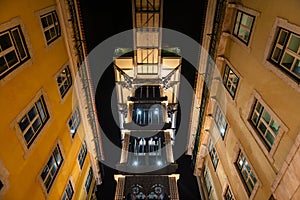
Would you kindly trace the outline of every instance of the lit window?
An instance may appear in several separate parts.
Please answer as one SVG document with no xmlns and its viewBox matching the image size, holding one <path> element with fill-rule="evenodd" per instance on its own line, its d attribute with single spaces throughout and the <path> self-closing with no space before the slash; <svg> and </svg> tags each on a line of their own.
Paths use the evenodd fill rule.
<svg viewBox="0 0 300 200">
<path fill-rule="evenodd" d="M 228 65 L 226 65 L 225 68 L 223 78 L 223 82 L 226 88 L 232 97 L 233 99 L 235 96 L 239 81 L 239 77 L 232 71 Z"/>
<path fill-rule="evenodd" d="M 215 116 L 214 118 L 217 126 L 219 130 L 220 134 L 222 138 L 223 139 L 224 139 L 227 127 L 227 123 L 225 118 L 219 106 L 216 106 Z"/>
<path fill-rule="evenodd" d="M 257 181 L 257 179 L 252 169 L 243 153 L 240 151 L 238 158 L 236 162 L 237 163 L 235 163 L 239 173 L 246 188 L 249 196 L 250 196 L 252 192 Z"/>
<path fill-rule="evenodd" d="M 62 200 L 71 200 L 73 196 L 74 192 L 72 185 L 70 181 L 68 181 L 68 183 L 66 187 L 64 194 L 63 192 Z"/>
<path fill-rule="evenodd" d="M 93 176 L 92 169 L 93 168 L 90 168 L 88 174 L 88 175 L 85 182 L 85 189 L 88 194 L 89 192 L 92 181 Z"/>
<path fill-rule="evenodd" d="M 210 196 L 212 189 L 212 185 L 210 176 L 207 169 L 205 167 L 204 174 L 204 179 L 207 192 L 208 196 Z"/>
<path fill-rule="evenodd" d="M 0 79 L 1 79 L 7 75 L 12 71 L 22 64 L 27 61 L 30 57 L 25 40 L 24 36 L 21 29 L 20 25 L 18 25 L 2 32 L 0 32 Z"/>
<path fill-rule="evenodd" d="M 294 33 L 288 30 L 281 28 L 279 28 L 274 43 L 270 57 L 270 61 L 282 70 L 299 83 L 300 81 L 300 35 Z"/>
<path fill-rule="evenodd" d="M 45 189 L 46 187 L 47 192 L 49 192 L 59 170 L 63 162 L 63 158 L 59 147 L 57 144 L 57 146 L 54 151 L 53 151 L 51 156 L 43 170 L 41 174 L 41 177 L 44 183 Z"/>
<path fill-rule="evenodd" d="M 29 148 L 41 130 L 48 120 L 49 116 L 43 96 L 41 96 L 38 100 L 38 101 L 34 103 L 34 105 L 25 115 L 20 121 L 18 124 L 23 134 L 27 147 Z"/>
<path fill-rule="evenodd" d="M 233 35 L 237 37 L 240 40 L 247 45 L 248 45 L 250 38 L 253 26 L 253 24 L 255 17 L 239 10 L 237 12 L 234 28 Z"/>
<path fill-rule="evenodd" d="M 214 167 L 214 169 L 216 169 L 218 164 L 219 158 L 215 148 L 211 139 L 210 139 L 208 147 L 209 154 Z"/>
<path fill-rule="evenodd" d="M 257 133 L 259 133 L 261 139 L 262 139 L 268 150 L 270 150 L 278 134 L 280 129 L 280 125 L 271 115 L 260 102 L 256 99 L 254 105 L 252 112 L 250 116 L 250 122 L 255 129 Z"/>
<path fill-rule="evenodd" d="M 41 16 L 41 21 L 44 34 L 46 41 L 48 45 L 58 38 L 61 34 L 60 26 L 59 23 L 56 11 L 52 11 L 48 13 Z"/>
<path fill-rule="evenodd" d="M 228 186 L 224 195 L 224 199 L 227 200 L 234 200 L 233 194 L 232 193 L 229 187 L 230 186 Z"/>
<path fill-rule="evenodd" d="M 69 124 L 70 133 L 72 137 L 73 139 L 80 123 L 80 119 L 81 120 L 78 108 L 75 108 L 70 119 L 69 118 L 68 126 Z"/>
<path fill-rule="evenodd" d="M 80 149 L 78 156 L 78 160 L 80 167 L 81 170 L 84 163 L 87 153 L 87 150 L 85 141 L 84 141 Z"/>
<path fill-rule="evenodd" d="M 56 79 L 57 81 L 58 86 L 61 97 L 63 98 L 71 86 L 72 84 L 72 79 L 71 74 L 69 68 L 69 66 L 66 66 L 59 74 Z"/>
</svg>

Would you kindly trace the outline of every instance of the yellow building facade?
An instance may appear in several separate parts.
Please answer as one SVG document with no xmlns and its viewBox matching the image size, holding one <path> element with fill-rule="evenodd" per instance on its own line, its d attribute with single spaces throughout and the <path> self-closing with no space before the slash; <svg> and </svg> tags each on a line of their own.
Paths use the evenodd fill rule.
<svg viewBox="0 0 300 200">
<path fill-rule="evenodd" d="M 300 70 L 300 18 L 296 14 L 300 4 L 298 0 L 284 1 L 226 1 L 218 0 L 216 1 L 208 1 L 207 8 L 203 42 L 202 47 L 208 52 L 201 54 L 198 80 L 194 103 L 195 111 L 191 114 L 193 118 L 190 129 L 191 135 L 189 150 L 194 153 L 195 174 L 199 178 L 203 199 L 299 199 L 300 191 L 300 177 L 297 171 L 300 165 L 299 155 L 299 128 Z M 213 63 L 209 60 L 207 56 L 211 56 Z"/>
<path fill-rule="evenodd" d="M 99 128 L 89 122 L 91 116 L 95 122 L 97 116 L 88 114 L 94 111 L 92 94 L 88 90 L 84 91 L 81 89 L 83 84 L 81 80 L 88 75 L 87 66 L 83 64 L 86 53 L 84 45 L 75 49 L 76 42 L 81 41 L 84 36 L 81 31 L 79 9 L 77 2 L 69 0 L 63 1 L 48 0 L 44 1 L 32 0 L 23 0 L 11 1 L 5 0 L 0 3 L 0 71 L 1 75 L 0 86 L 1 101 L 0 156 L 0 199 L 22 199 L 26 198 L 35 199 L 93 199 L 95 185 L 101 183 L 99 165 L 98 161 L 100 157 L 94 141 L 95 135 L 99 134 Z"/>
</svg>

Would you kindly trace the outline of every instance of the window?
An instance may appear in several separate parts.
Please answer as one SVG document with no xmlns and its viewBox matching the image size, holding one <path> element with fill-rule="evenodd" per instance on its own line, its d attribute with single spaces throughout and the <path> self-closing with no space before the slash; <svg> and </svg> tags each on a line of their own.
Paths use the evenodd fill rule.
<svg viewBox="0 0 300 200">
<path fill-rule="evenodd" d="M 226 189 L 224 196 L 224 199 L 227 200 L 234 200 L 233 194 L 232 193 L 229 187 L 229 185 Z"/>
<path fill-rule="evenodd" d="M 208 196 L 210 196 L 212 188 L 212 184 L 211 181 L 209 173 L 208 175 L 208 171 L 205 167 L 204 176 L 205 185 L 206 187 Z"/>
<path fill-rule="evenodd" d="M 218 164 L 219 159 L 215 148 L 211 139 L 210 138 L 208 149 L 210 157 L 214 167 L 214 169 L 216 169 Z"/>
<path fill-rule="evenodd" d="M 72 138 L 74 138 L 75 134 L 80 123 L 80 116 L 78 108 L 75 108 L 70 119 L 69 118 L 68 124 Z"/>
<path fill-rule="evenodd" d="M 223 139 L 224 139 L 227 127 L 227 123 L 225 118 L 219 106 L 217 104 L 215 114 L 215 119 L 214 117 L 217 126 L 220 132 L 220 134 L 222 138 Z"/>
<path fill-rule="evenodd" d="M 223 77 L 223 82 L 226 88 L 232 97 L 234 99 L 238 85 L 239 81 L 239 77 L 234 73 L 230 67 L 226 64 Z"/>
<path fill-rule="evenodd" d="M 234 26 L 233 35 L 237 37 L 240 40 L 247 45 L 248 45 L 250 38 L 252 30 L 255 17 L 244 12 L 240 10 L 237 10 L 236 18 Z"/>
<path fill-rule="evenodd" d="M 0 181 L 0 192 L 3 187 L 4 186 L 1 180 Z"/>
<path fill-rule="evenodd" d="M 85 189 L 88 194 L 89 192 L 92 181 L 93 173 L 92 172 L 92 168 L 90 167 L 87 178 L 86 177 L 85 185 Z"/>
<path fill-rule="evenodd" d="M 44 183 L 44 185 L 47 191 L 47 193 L 49 192 L 54 181 L 56 177 L 63 162 L 63 158 L 58 144 L 52 153 L 52 154 L 46 165 L 43 170 L 41 174 L 41 177 Z"/>
<path fill-rule="evenodd" d="M 47 44 L 48 45 L 57 39 L 61 34 L 60 26 L 59 23 L 56 11 L 52 11 L 50 12 L 40 16 L 42 25 L 42 27 Z"/>
<path fill-rule="evenodd" d="M 270 57 L 270 61 L 282 70 L 299 83 L 300 81 L 300 35 L 294 33 L 288 30 L 281 28 L 279 28 L 274 43 Z"/>
<path fill-rule="evenodd" d="M 63 192 L 62 200 L 71 200 L 73 196 L 74 192 L 72 185 L 70 181 L 68 181 L 66 188 L 64 194 Z"/>
<path fill-rule="evenodd" d="M 255 129 L 258 134 L 263 141 L 268 150 L 270 151 L 275 140 L 277 135 L 278 135 L 280 129 L 280 125 L 271 115 L 260 102 L 256 99 L 255 100 L 255 101 L 251 115 L 249 120 L 251 124 Z"/>
<path fill-rule="evenodd" d="M 56 79 L 57 81 L 58 86 L 61 97 L 63 98 L 71 86 L 72 84 L 72 79 L 71 74 L 69 68 L 69 66 L 66 66 L 59 74 Z"/>
<path fill-rule="evenodd" d="M 22 30 L 20 25 L 18 25 L 2 32 L 0 32 L 0 79 L 4 78 L 7 75 L 12 71 L 22 64 L 26 62 L 30 57 Z"/>
<path fill-rule="evenodd" d="M 243 151 L 240 151 L 237 159 L 236 163 L 235 163 L 239 173 L 246 188 L 249 196 L 250 196 L 251 192 L 252 192 L 257 181 L 257 179 L 253 171 L 246 158 L 242 152 Z"/>
<path fill-rule="evenodd" d="M 78 160 L 80 167 L 81 170 L 84 163 L 87 153 L 87 150 L 85 141 L 84 141 L 80 149 L 78 156 Z"/>
<path fill-rule="evenodd" d="M 30 147 L 37 136 L 48 120 L 49 119 L 49 115 L 46 106 L 43 96 L 41 96 L 34 104 L 32 108 L 28 111 L 18 124 L 23 134 L 27 147 L 28 148 Z"/>
</svg>

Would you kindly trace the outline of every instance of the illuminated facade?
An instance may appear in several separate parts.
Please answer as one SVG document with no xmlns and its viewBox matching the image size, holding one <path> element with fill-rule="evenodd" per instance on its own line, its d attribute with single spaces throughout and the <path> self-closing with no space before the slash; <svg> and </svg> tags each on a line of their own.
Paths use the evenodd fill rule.
<svg viewBox="0 0 300 200">
<path fill-rule="evenodd" d="M 141 199 L 170 199 L 175 200 L 179 199 L 177 187 L 178 174 L 174 174 L 177 167 L 174 160 L 173 149 L 175 138 L 177 111 L 181 63 L 180 50 L 177 48 L 170 48 L 164 51 L 161 47 L 162 28 L 162 16 L 163 8 L 162 1 L 150 0 L 133 0 L 133 19 L 134 29 L 133 33 L 134 41 L 134 50 L 120 48 L 115 50 L 116 54 L 114 60 L 116 87 L 117 85 L 118 104 L 122 144 L 122 150 L 120 162 L 116 167 L 122 175 L 114 175 L 117 182 L 115 200 L 128 199 L 126 200 Z"/>
<path fill-rule="evenodd" d="M 60 1 L 49 0 L 45 1 L 28 1 L 24 0 L 12 1 L 1 1 L 0 16 L 0 78 L 1 108 L 0 153 L 0 199 L 23 199 L 27 196 L 31 199 L 88 199 L 93 198 L 94 185 L 101 183 L 98 161 L 101 157 L 99 142 L 95 142 L 94 138 L 97 138 L 99 128 L 92 121 L 97 121 L 94 111 L 89 84 L 81 80 L 87 80 L 88 73 L 86 63 L 82 64 L 86 54 L 85 48 L 82 44 L 83 35 L 81 31 L 78 2 L 72 0 Z"/>
<path fill-rule="evenodd" d="M 300 18 L 295 14 L 300 6 L 299 0 L 263 2 L 242 0 L 238 1 L 229 1 L 217 0 L 215 1 L 208 1 L 206 15 L 203 43 L 203 47 L 212 59 L 208 59 L 207 55 L 201 55 L 197 88 L 193 107 L 194 107 L 193 119 L 190 129 L 190 140 L 189 153 L 193 155 L 194 171 L 201 184 L 202 195 L 204 199 L 299 199 L 300 191 L 300 177 L 297 171 L 300 164 L 299 155 L 299 89 L 300 67 L 299 63 L 300 39 Z"/>
</svg>

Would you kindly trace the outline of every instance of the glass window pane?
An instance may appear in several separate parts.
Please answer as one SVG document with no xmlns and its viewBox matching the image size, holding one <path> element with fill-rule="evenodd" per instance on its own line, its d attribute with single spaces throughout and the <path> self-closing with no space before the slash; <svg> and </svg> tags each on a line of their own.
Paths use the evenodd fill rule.
<svg viewBox="0 0 300 200">
<path fill-rule="evenodd" d="M 261 121 L 258 127 L 258 128 L 262 133 L 264 135 L 267 129 L 267 128 Z"/>
<path fill-rule="evenodd" d="M 37 121 L 36 119 L 32 126 L 35 132 L 37 132 L 37 131 L 41 125 L 41 121 L 40 118 L 37 118 Z"/>
<path fill-rule="evenodd" d="M 37 114 L 36 107 L 34 106 L 28 113 L 29 120 L 32 121 L 35 117 Z"/>
<path fill-rule="evenodd" d="M 43 109 L 41 100 L 40 99 L 37 103 L 37 105 L 40 115 L 41 118 L 44 122 L 44 120 L 46 117 L 46 116 Z"/>
<path fill-rule="evenodd" d="M 15 52 L 16 51 L 12 51 L 10 52 L 5 55 L 5 58 L 9 67 L 11 67 L 15 65 L 17 62 L 18 64 L 18 58 Z"/>
<path fill-rule="evenodd" d="M 279 60 L 279 56 L 280 58 L 281 52 L 282 50 L 276 47 L 275 48 L 272 58 L 273 59 L 278 62 Z"/>
<path fill-rule="evenodd" d="M 26 129 L 29 124 L 29 119 L 28 121 L 27 115 L 19 122 L 19 126 L 22 132 Z"/>
<path fill-rule="evenodd" d="M 297 53 L 298 50 L 300 45 L 300 38 L 295 35 L 292 34 L 291 38 L 289 42 L 288 49 L 292 50 L 293 52 Z"/>
<path fill-rule="evenodd" d="M 285 53 L 282 61 L 282 65 L 289 69 L 290 69 L 293 63 L 294 59 L 294 57 L 287 53 Z"/>
<path fill-rule="evenodd" d="M 25 58 L 26 56 L 26 52 L 23 45 L 18 29 L 17 29 L 13 31 L 12 32 L 16 45 L 17 48 L 21 59 Z"/>
<path fill-rule="evenodd" d="M 45 28 L 49 25 L 48 24 L 46 17 L 42 17 L 44 18 L 41 18 L 41 20 L 43 28 Z"/>
<path fill-rule="evenodd" d="M 275 122 L 277 121 L 272 120 L 270 124 L 270 127 L 276 135 L 278 134 L 280 127 L 279 123 Z"/>
<path fill-rule="evenodd" d="M 252 17 L 248 15 L 244 14 L 242 18 L 241 24 L 245 25 L 247 28 L 251 29 L 253 21 L 253 17 Z"/>
<path fill-rule="evenodd" d="M 278 39 L 278 43 L 281 45 L 285 45 L 284 44 L 286 40 L 286 38 L 288 33 L 286 31 L 282 30 L 281 29 L 280 35 Z"/>
<path fill-rule="evenodd" d="M 0 52 L 5 50 L 12 46 L 12 43 L 10 38 L 9 33 L 6 33 L 0 36 Z"/>
<path fill-rule="evenodd" d="M 300 60 L 297 60 L 295 63 L 293 70 L 293 72 L 297 75 L 298 75 L 299 78 L 300 76 Z"/>
<path fill-rule="evenodd" d="M 267 130 L 266 139 L 269 144 L 271 148 L 273 144 L 275 139 L 273 135 L 268 131 Z"/>
<path fill-rule="evenodd" d="M 264 111 L 262 116 L 264 120 L 268 123 L 269 123 L 271 118 L 270 114 L 266 111 Z"/>
<path fill-rule="evenodd" d="M 5 72 L 8 68 L 7 64 L 6 63 L 4 58 L 2 57 L 0 57 L 0 73 L 1 73 Z"/>
<path fill-rule="evenodd" d="M 33 128 L 29 128 L 25 134 L 24 137 L 27 144 L 29 143 L 34 134 L 33 130 L 31 129 Z"/>
<path fill-rule="evenodd" d="M 41 179 L 42 177 L 43 181 L 46 177 L 49 171 L 48 164 L 44 169 L 41 175 Z"/>
</svg>

